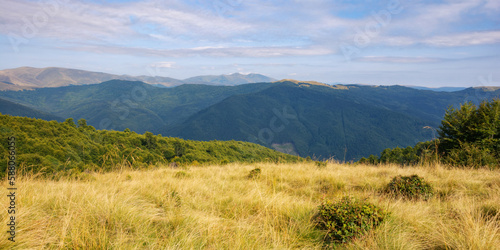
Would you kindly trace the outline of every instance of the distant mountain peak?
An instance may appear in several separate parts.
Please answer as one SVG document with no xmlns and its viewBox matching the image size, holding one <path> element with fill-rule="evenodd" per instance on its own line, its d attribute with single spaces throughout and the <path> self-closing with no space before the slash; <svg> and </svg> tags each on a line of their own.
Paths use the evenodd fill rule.
<svg viewBox="0 0 500 250">
<path fill-rule="evenodd" d="M 207 75 L 192 77 L 183 80 L 187 83 L 201 84 L 218 85 L 233 86 L 242 84 L 264 82 L 273 82 L 277 80 L 260 74 L 253 73 L 245 74 L 237 72 L 238 73 L 234 73 L 226 75 Z"/>
<path fill-rule="evenodd" d="M 171 87 L 178 86 L 184 84 L 195 84 L 218 85 L 232 86 L 249 83 L 266 82 L 272 82 L 277 80 L 260 74 L 253 73 L 245 74 L 240 72 L 227 75 L 221 75 L 199 76 L 181 80 L 168 77 L 143 75 L 139 76 L 107 74 L 109 73 L 86 71 L 84 70 L 56 67 L 35 68 L 26 66 L 12 69 L 0 70 L 0 90 L 13 90 L 32 89 L 50 87 L 57 87 L 79 85 L 95 84 L 115 79 L 121 80 L 140 81 L 154 86 Z"/>
<path fill-rule="evenodd" d="M 315 81 L 302 81 L 291 79 L 283 79 L 279 81 L 277 81 L 274 83 L 290 82 L 294 83 L 300 86 L 312 86 L 310 85 L 327 87 L 331 88 L 336 89 L 348 90 L 349 88 L 348 86 L 342 85 L 331 85 Z"/>
</svg>

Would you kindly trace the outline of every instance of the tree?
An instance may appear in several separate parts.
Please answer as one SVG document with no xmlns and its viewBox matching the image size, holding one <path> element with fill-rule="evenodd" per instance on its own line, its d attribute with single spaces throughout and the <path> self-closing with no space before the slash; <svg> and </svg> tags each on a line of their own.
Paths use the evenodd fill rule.
<svg viewBox="0 0 500 250">
<path fill-rule="evenodd" d="M 472 123 L 474 119 L 474 114 L 477 108 L 472 102 L 461 105 L 459 109 L 451 107 L 447 110 L 439 128 L 437 132 L 438 132 L 440 143 L 440 150 L 445 154 L 454 148 L 458 148 L 461 142 L 473 141 L 472 129 L 473 125 Z"/>
<path fill-rule="evenodd" d="M 155 149 L 157 145 L 157 141 L 155 136 L 150 132 L 145 132 L 145 140 L 143 141 L 143 145 L 147 147 L 145 148 L 151 149 Z"/>
<path fill-rule="evenodd" d="M 81 118 L 82 119 L 79 119 L 77 123 L 78 123 L 78 128 L 85 128 L 87 127 L 87 123 L 85 119 Z"/>
<path fill-rule="evenodd" d="M 73 118 L 69 118 L 65 120 L 64 124 L 68 124 L 69 126 L 77 128 L 76 127 L 76 126 L 74 122 L 74 119 Z"/>
<path fill-rule="evenodd" d="M 500 100 L 497 99 L 490 102 L 484 101 L 478 107 L 470 102 L 462 105 L 459 109 L 449 108 L 446 113 L 444 118 L 438 131 L 440 142 L 440 150 L 446 154 L 448 152 L 452 149 L 457 148 L 464 143 L 472 143 L 488 147 L 493 146 L 498 144 L 500 137 Z"/>
<path fill-rule="evenodd" d="M 379 161 L 378 157 L 372 154 L 372 155 L 369 156 L 368 160 L 371 165 L 377 165 Z"/>
<path fill-rule="evenodd" d="M 484 100 L 478 107 L 470 102 L 461 105 L 459 109 L 451 108 L 447 110 L 444 118 L 438 131 L 440 143 L 439 150 L 444 156 L 444 161 L 454 165 L 467 166 L 473 166 L 498 165 L 499 161 L 500 153 L 500 100 L 498 99 L 489 102 Z"/>
</svg>

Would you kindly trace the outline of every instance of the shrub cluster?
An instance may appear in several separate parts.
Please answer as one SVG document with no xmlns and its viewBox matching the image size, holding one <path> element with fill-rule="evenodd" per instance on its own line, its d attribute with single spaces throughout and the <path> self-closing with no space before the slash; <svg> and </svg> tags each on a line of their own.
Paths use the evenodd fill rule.
<svg viewBox="0 0 500 250">
<path fill-rule="evenodd" d="M 394 163 L 404 165 L 413 165 L 439 161 L 445 164 L 458 167 L 473 167 L 471 168 L 487 167 L 495 169 L 500 167 L 500 99 L 489 101 L 484 101 L 477 106 L 471 102 L 461 105 L 459 109 L 453 108 L 449 108 L 446 113 L 437 132 L 438 136 L 435 140 L 426 142 L 421 142 L 412 147 L 402 148 L 386 149 L 382 152 L 379 157 L 372 155 L 368 158 L 361 158 L 359 163 L 375 165 L 381 163 Z"/>
<path fill-rule="evenodd" d="M 316 227 L 321 230 L 326 230 L 326 234 L 325 239 L 327 243 L 344 243 L 362 235 L 378 226 L 383 221 L 387 214 L 384 210 L 370 203 L 345 196 L 337 202 L 325 201 L 319 206 L 319 210 L 314 219 L 316 223 Z"/>
<path fill-rule="evenodd" d="M 397 197 L 401 197 L 407 199 L 422 199 L 426 200 L 433 196 L 433 190 L 432 186 L 428 183 L 421 177 L 417 175 L 412 175 L 410 176 L 397 176 L 393 178 L 385 188 L 384 192 Z"/>
<path fill-rule="evenodd" d="M 326 168 L 327 164 L 327 162 L 325 161 L 315 161 L 315 165 L 319 168 Z"/>
<path fill-rule="evenodd" d="M 261 173 L 261 169 L 260 168 L 256 168 L 252 170 L 251 170 L 248 175 L 247 177 L 250 179 L 254 179 L 259 178 Z"/>
</svg>

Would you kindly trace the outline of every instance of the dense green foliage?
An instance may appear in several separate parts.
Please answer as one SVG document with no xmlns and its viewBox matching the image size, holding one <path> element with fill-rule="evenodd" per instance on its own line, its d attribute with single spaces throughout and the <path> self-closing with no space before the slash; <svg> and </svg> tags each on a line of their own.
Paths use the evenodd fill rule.
<svg viewBox="0 0 500 250">
<path fill-rule="evenodd" d="M 430 183 L 427 183 L 423 178 L 416 175 L 412 175 L 410 176 L 397 176 L 392 179 L 387 185 L 384 189 L 384 192 L 388 194 L 396 197 L 400 197 L 413 200 L 420 199 L 428 200 L 433 194 L 433 189 Z"/>
<path fill-rule="evenodd" d="M 454 92 L 439 92 L 419 90 L 398 86 L 329 86 L 325 84 L 290 81 L 274 83 L 261 83 L 233 86 L 184 85 L 172 88 L 159 88 L 139 82 L 114 80 L 94 85 L 47 88 L 30 91 L 0 91 L 0 97 L 61 118 L 86 119 L 87 123 L 95 128 L 122 131 L 127 128 L 138 133 L 149 132 L 194 140 L 234 140 L 255 142 L 264 146 L 321 160 L 333 157 L 341 161 L 352 161 L 371 154 L 377 154 L 387 147 L 394 148 L 411 146 L 420 141 L 426 141 L 434 138 L 432 131 L 423 127 L 438 127 L 447 106 L 456 105 L 473 96 L 500 97 L 500 90 L 486 92 L 482 89 L 470 89 Z M 25 115 L 5 108 L 5 114 Z"/>
<path fill-rule="evenodd" d="M 64 119 L 54 115 L 41 111 L 32 108 L 16 103 L 0 98 L 0 113 L 4 114 L 8 114 L 11 113 L 17 115 L 15 116 L 20 116 L 33 118 L 37 118 L 47 120 L 52 120 L 63 121 Z"/>
<path fill-rule="evenodd" d="M 457 166 L 482 167 L 483 166 L 498 167 L 500 164 L 500 98 L 490 102 L 482 102 L 478 107 L 470 102 L 463 105 L 458 109 L 452 108 L 448 109 L 443 120 L 438 132 L 440 141 L 439 146 L 439 151 L 443 156 L 443 160 L 447 163 Z"/>
<path fill-rule="evenodd" d="M 88 123 L 98 129 L 105 129 L 122 131 L 127 128 L 138 133 L 149 131 L 158 134 L 166 125 L 177 124 L 195 113 L 232 95 L 254 92 L 272 86 L 272 84 L 248 84 L 237 86 L 213 86 L 189 84 L 171 88 L 159 88 L 140 82 L 112 80 L 100 84 L 37 89 L 30 91 L 0 91 L 0 96 L 27 106 L 37 107 L 40 111 L 64 118 L 86 119 Z M 2 114 L 22 115 L 6 109 Z"/>
<path fill-rule="evenodd" d="M 128 131 L 124 132 L 97 130 L 93 126 L 86 125 L 86 120 L 80 119 L 77 127 L 72 119 L 68 119 L 64 122 L 48 121 L 4 115 L 0 115 L 0 137 L 5 139 L 10 136 L 15 136 L 17 145 L 18 165 L 23 166 L 25 171 L 39 172 L 48 175 L 56 174 L 61 175 L 77 175 L 85 171 L 107 171 L 121 167 L 142 168 L 150 165 L 176 163 L 176 165 L 191 164 L 223 164 L 231 162 L 260 162 L 264 161 L 279 162 L 293 162 L 303 160 L 297 157 L 281 153 L 252 143 L 233 141 L 213 141 L 207 142 L 191 141 L 175 138 L 164 137 L 147 132 L 143 135 Z M 0 176 L 4 176 L 7 164 L 6 160 L 7 148 L 6 144 L 0 148 Z"/>
<path fill-rule="evenodd" d="M 269 147 L 286 144 L 291 144 L 297 154 L 304 157 L 309 156 L 319 159 L 328 159 L 332 157 L 342 161 L 358 160 L 361 156 L 378 152 L 387 147 L 406 146 L 411 145 L 416 141 L 422 141 L 430 138 L 430 132 L 421 128 L 431 123 L 420 118 L 407 115 L 401 112 L 381 107 L 361 95 L 369 90 L 359 91 L 354 87 L 350 89 L 335 89 L 324 86 L 300 85 L 286 82 L 281 84 L 255 93 L 233 96 L 206 109 L 189 118 L 184 123 L 170 128 L 163 133 L 187 139 L 211 140 L 216 139 L 226 140 L 230 139 L 251 141 Z M 210 127 L 204 126 L 211 123 Z"/>
<path fill-rule="evenodd" d="M 500 99 L 496 99 L 491 101 L 483 101 L 478 106 L 470 102 L 462 105 L 458 108 L 451 107 L 447 110 L 445 115 L 438 130 L 437 130 L 439 137 L 432 141 L 418 143 L 414 147 L 386 149 L 382 151 L 380 157 L 372 155 L 367 159 L 363 157 L 359 162 L 364 164 L 393 163 L 404 165 L 413 165 L 439 161 L 452 166 L 477 168 L 486 166 L 492 168 L 496 168 L 500 167 Z"/>
<path fill-rule="evenodd" d="M 384 219 L 387 215 L 385 211 L 373 204 L 346 196 L 337 202 L 325 201 L 319 206 L 318 211 L 314 219 L 316 223 L 316 227 L 321 230 L 325 230 L 326 234 L 325 239 L 327 243 L 345 243 L 353 239 L 362 235 L 378 226 Z"/>
<path fill-rule="evenodd" d="M 447 106 L 458 105 L 466 97 L 479 90 L 470 89 L 457 92 L 443 92 L 421 91 L 399 86 L 382 87 L 362 86 L 329 86 L 299 82 L 283 82 L 272 87 L 247 94 L 232 96 L 197 113 L 179 125 L 171 127 L 163 133 L 187 139 L 211 140 L 216 139 L 226 140 L 231 139 L 252 141 L 268 147 L 278 148 L 279 146 L 289 144 L 297 154 L 304 157 L 309 156 L 319 159 L 328 159 L 332 157 L 338 160 L 345 161 L 357 160 L 366 155 L 377 154 L 386 148 L 403 147 L 411 146 L 418 142 L 433 139 L 433 131 L 424 127 L 438 127 Z M 500 91 L 489 92 L 490 96 L 500 96 Z M 213 124 L 208 128 L 204 124 Z"/>
<path fill-rule="evenodd" d="M 380 157 L 371 154 L 368 158 L 363 157 L 357 162 L 364 164 L 369 164 L 373 165 L 382 164 L 394 163 L 404 165 L 416 165 L 421 163 L 430 162 L 436 159 L 437 155 L 435 150 L 437 141 L 428 141 L 426 142 L 421 142 L 417 143 L 414 147 L 409 146 L 405 148 L 401 148 L 397 147 L 392 149 L 390 148 L 386 148 L 381 152 Z"/>
</svg>

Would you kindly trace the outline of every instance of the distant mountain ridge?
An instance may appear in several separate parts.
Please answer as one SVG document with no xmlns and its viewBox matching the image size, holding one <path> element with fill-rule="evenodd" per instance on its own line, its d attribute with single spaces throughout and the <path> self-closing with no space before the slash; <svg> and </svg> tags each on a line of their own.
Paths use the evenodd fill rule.
<svg viewBox="0 0 500 250">
<path fill-rule="evenodd" d="M 228 75 L 210 75 L 193 77 L 185 79 L 184 78 L 184 82 L 190 83 L 203 84 L 217 85 L 232 86 L 241 84 L 261 82 L 273 82 L 277 80 L 260 74 L 253 74 L 255 73 L 247 74 L 236 73 Z"/>
<path fill-rule="evenodd" d="M 12 107 L 2 109 L 1 114 L 35 117 L 45 119 L 86 119 L 88 124 L 96 128 L 122 131 L 127 128 L 138 133 L 148 131 L 159 134 L 197 140 L 237 140 L 253 142 L 285 152 L 321 159 L 332 157 L 339 160 L 356 160 L 363 156 L 380 153 L 384 149 L 390 147 L 404 147 L 433 138 L 447 107 L 470 101 L 477 103 L 483 99 L 500 98 L 500 89 L 490 88 L 473 88 L 452 92 L 440 92 L 414 89 L 402 86 L 327 85 L 322 83 L 285 80 L 269 83 L 255 83 L 232 86 L 216 86 L 196 84 L 186 84 L 170 88 L 161 88 L 138 81 L 112 80 L 98 84 L 52 88 L 40 88 L 28 91 L 0 91 L 0 98 L 4 100 L 2 105 Z"/>
<path fill-rule="evenodd" d="M 292 80 L 283 80 L 270 87 L 257 92 L 232 96 L 191 116 L 182 123 L 166 128 L 160 133 L 187 139 L 208 140 L 237 140 L 250 141 L 279 150 L 283 148 L 301 156 L 314 156 L 321 159 L 333 157 L 339 160 L 355 160 L 371 154 L 377 154 L 387 147 L 406 147 L 421 141 L 431 140 L 448 106 L 456 106 L 466 101 L 478 101 L 483 97 L 496 98 L 500 96 L 499 90 L 469 88 L 465 90 L 454 92 L 423 91 L 401 86 L 326 85 L 316 82 L 303 82 Z M 428 126 L 434 129 L 423 129 Z M 375 148 L 381 149 L 374 153 Z"/>
<path fill-rule="evenodd" d="M 460 91 L 466 89 L 466 87 L 443 87 L 433 88 L 418 86 L 408 86 L 411 88 L 422 90 L 426 90 L 442 92 L 451 92 Z"/>
<path fill-rule="evenodd" d="M 138 81 L 112 80 L 98 84 L 52 88 L 43 88 L 27 91 L 0 91 L 0 98 L 28 107 L 36 107 L 40 112 L 49 113 L 59 117 L 79 119 L 84 118 L 89 124 L 94 126 L 98 129 L 110 129 L 122 131 L 127 128 L 140 133 L 147 131 L 157 133 L 165 126 L 179 123 L 191 115 L 226 98 L 236 94 L 243 94 L 258 91 L 273 85 L 269 83 L 259 83 L 234 86 L 216 86 L 188 84 L 170 88 L 160 88 Z M 6 109 L 2 114 L 23 115 Z M 35 116 L 28 116 L 39 118 Z"/>
<path fill-rule="evenodd" d="M 83 85 L 96 84 L 115 79 L 120 80 L 137 81 L 141 81 L 148 84 L 165 87 L 172 87 L 184 84 L 196 84 L 219 85 L 231 86 L 248 83 L 265 82 L 271 82 L 276 80 L 260 74 L 248 74 L 248 75 L 237 73 L 229 75 L 211 76 L 199 76 L 181 80 L 168 77 L 154 76 L 147 76 L 143 75 L 139 76 L 120 75 L 74 69 L 53 67 L 44 68 L 20 67 L 20 68 L 0 70 L 0 90 L 16 90 L 31 89 L 51 87 L 59 87 L 75 85 Z"/>
</svg>

